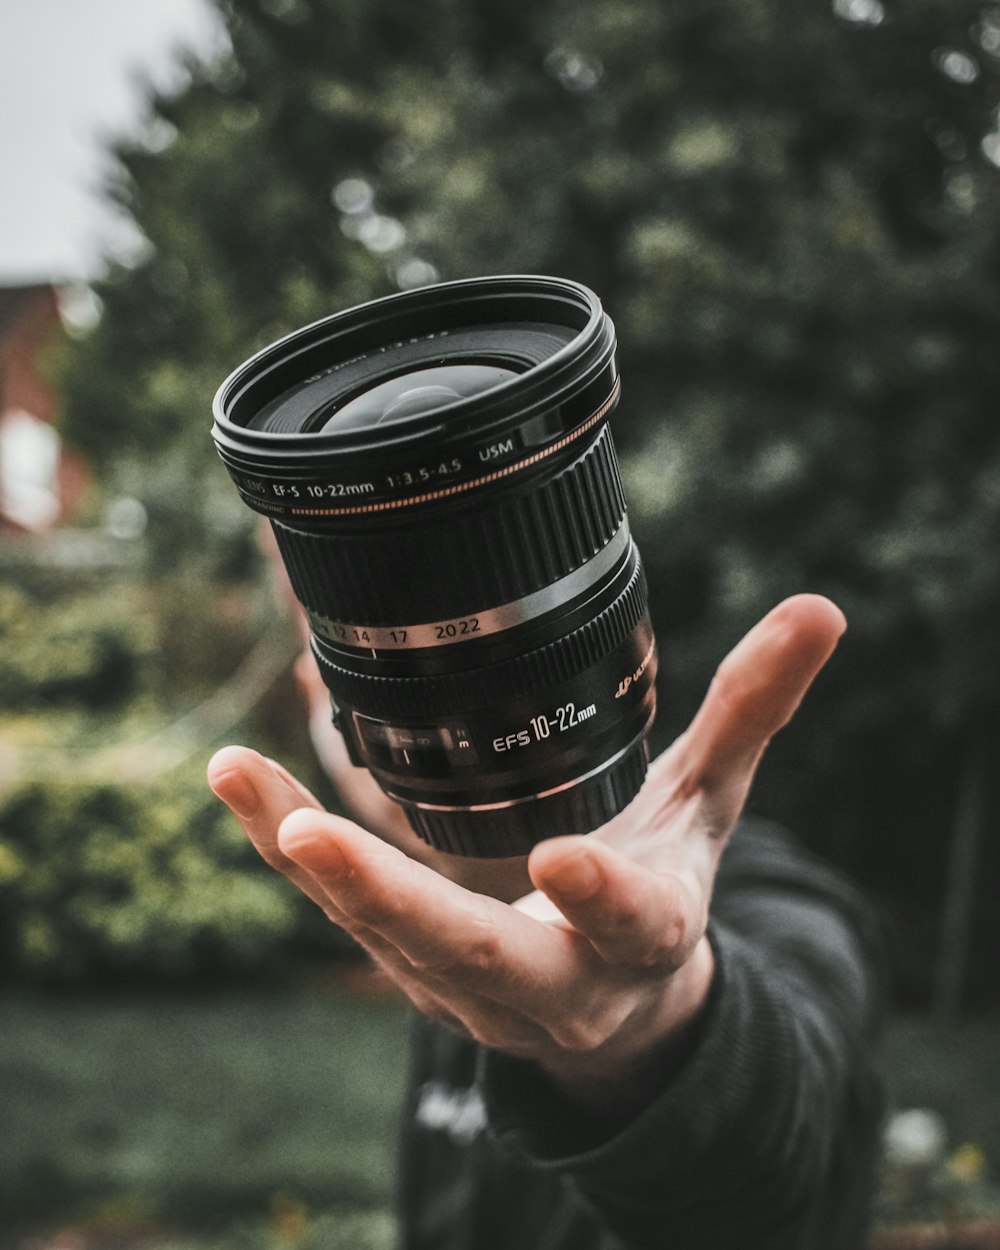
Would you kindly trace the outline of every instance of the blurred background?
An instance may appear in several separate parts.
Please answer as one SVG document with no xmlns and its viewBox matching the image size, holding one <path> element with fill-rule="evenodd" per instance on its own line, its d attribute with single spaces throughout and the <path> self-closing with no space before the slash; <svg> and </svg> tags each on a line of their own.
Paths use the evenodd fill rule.
<svg viewBox="0 0 1000 1250">
<path fill-rule="evenodd" d="M 614 425 L 635 531 L 647 566 L 662 662 L 657 747 L 684 727 L 723 652 L 780 597 L 806 589 L 831 595 L 847 612 L 851 630 L 793 726 L 774 743 L 751 801 L 855 876 L 882 908 L 890 939 L 894 1011 L 887 1047 L 890 1110 L 876 1247 L 1000 1247 L 1000 775 L 1000 6 L 951 0 L 391 0 L 7 0 L 0 8 L 0 620 L 0 1247 L 7 1250 L 390 1248 L 393 1130 L 405 1063 L 406 1013 L 299 897 L 263 868 L 203 784 L 213 748 L 241 740 L 286 760 L 321 793 L 290 674 L 296 642 L 271 591 L 252 520 L 226 479 L 208 438 L 211 397 L 222 378 L 255 349 L 302 324 L 362 300 L 434 281 L 488 273 L 541 272 L 577 278 L 597 290 L 618 328 L 624 397 Z"/>
</svg>

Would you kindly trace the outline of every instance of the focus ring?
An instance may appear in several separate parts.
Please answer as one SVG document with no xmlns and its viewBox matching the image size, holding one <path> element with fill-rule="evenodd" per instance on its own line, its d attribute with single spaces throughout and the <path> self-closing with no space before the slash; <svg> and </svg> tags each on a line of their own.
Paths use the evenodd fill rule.
<svg viewBox="0 0 1000 1250">
<path fill-rule="evenodd" d="M 393 626 L 456 617 L 515 601 L 581 567 L 610 541 L 625 519 L 625 502 L 609 428 L 604 424 L 588 450 L 550 480 L 491 505 L 489 498 L 476 495 L 475 506 L 421 519 L 421 525 L 407 525 L 402 517 L 387 513 L 385 527 L 373 531 L 370 518 L 363 533 L 311 533 L 291 529 L 282 521 L 272 521 L 277 543 L 295 593 L 309 610 L 333 620 L 377 626 Z"/>
<path fill-rule="evenodd" d="M 314 641 L 314 649 L 325 681 L 337 699 L 370 716 L 389 719 L 417 719 L 453 713 L 456 707 L 470 708 L 487 706 L 562 684 L 593 666 L 623 643 L 647 614 L 647 593 L 644 572 L 633 545 L 635 565 L 631 578 L 620 594 L 601 613 L 571 633 L 537 649 L 494 664 L 460 672 L 413 677 L 387 677 L 354 672 L 335 663 Z"/>
</svg>

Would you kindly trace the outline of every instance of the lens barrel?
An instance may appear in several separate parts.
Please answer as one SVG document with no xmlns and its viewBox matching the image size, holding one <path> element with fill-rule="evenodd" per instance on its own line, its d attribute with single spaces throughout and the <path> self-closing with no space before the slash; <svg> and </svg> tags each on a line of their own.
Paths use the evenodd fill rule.
<svg viewBox="0 0 1000 1250">
<path fill-rule="evenodd" d="M 656 657 L 641 562 L 630 531 L 608 420 L 620 394 L 613 327 L 593 292 L 567 280 L 539 277 L 499 277 L 448 283 L 377 300 L 317 322 L 265 349 L 231 374 L 215 396 L 213 438 L 243 501 L 270 519 L 293 589 L 310 616 L 313 649 L 350 753 L 405 810 L 414 829 L 432 845 L 452 853 L 489 857 L 525 854 L 542 837 L 592 831 L 623 809 L 646 776 L 645 738 L 654 714 Z"/>
</svg>

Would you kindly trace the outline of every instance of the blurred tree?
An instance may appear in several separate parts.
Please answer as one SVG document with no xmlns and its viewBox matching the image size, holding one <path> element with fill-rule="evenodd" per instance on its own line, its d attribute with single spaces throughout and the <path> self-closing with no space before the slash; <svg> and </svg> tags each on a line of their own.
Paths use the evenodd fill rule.
<svg viewBox="0 0 1000 1250">
<path fill-rule="evenodd" d="M 244 522 L 207 443 L 208 400 L 222 377 L 254 348 L 305 321 L 398 287 L 486 272 L 552 272 L 584 280 L 598 291 L 618 325 L 626 400 L 615 423 L 637 532 L 648 565 L 663 660 L 661 738 L 681 727 L 723 649 L 778 597 L 804 588 L 828 592 L 847 609 L 853 632 L 792 734 L 779 742 L 756 801 L 834 851 L 897 906 L 902 980 L 926 990 L 951 818 L 962 779 L 989 792 L 974 809 L 996 820 L 996 785 L 981 772 L 1000 741 L 1000 589 L 994 555 L 1000 535 L 1000 450 L 992 408 L 1000 370 L 1000 119 L 1000 7 L 962 0 L 509 0 L 430 0 L 418 7 L 381 0 L 217 0 L 231 35 L 232 51 L 210 66 L 190 65 L 191 85 L 175 98 L 153 98 L 146 142 L 121 147 L 118 198 L 149 243 L 134 265 L 114 265 L 98 288 L 105 316 L 67 371 L 69 433 L 150 505 L 163 561 L 221 559 Z M 980 909 L 978 940 L 998 925 Z"/>
</svg>

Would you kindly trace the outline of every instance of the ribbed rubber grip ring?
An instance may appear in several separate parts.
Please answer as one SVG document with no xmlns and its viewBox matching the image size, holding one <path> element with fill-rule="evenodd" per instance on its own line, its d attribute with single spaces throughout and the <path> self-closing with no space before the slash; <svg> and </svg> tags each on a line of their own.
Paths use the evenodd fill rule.
<svg viewBox="0 0 1000 1250">
<path fill-rule="evenodd" d="M 497 808 L 435 809 L 405 806 L 410 825 L 426 842 L 443 851 L 468 857 L 506 857 L 526 855 L 536 843 L 546 838 L 592 830 L 605 823 L 622 810 L 641 789 L 647 770 L 647 757 L 644 740 L 639 739 L 617 760 L 595 775 L 548 795 Z"/>
<path fill-rule="evenodd" d="M 457 709 L 487 706 L 558 685 L 584 672 L 612 652 L 629 637 L 647 612 L 647 588 L 643 570 L 633 543 L 632 550 L 633 572 L 626 586 L 604 610 L 571 633 L 533 650 L 495 663 L 452 673 L 395 677 L 353 672 L 333 662 L 315 643 L 313 648 L 325 682 L 337 699 L 367 715 L 390 720 L 409 720 L 451 714 Z"/>
<path fill-rule="evenodd" d="M 464 615 L 520 599 L 582 566 L 607 544 L 619 529 L 625 516 L 625 502 L 610 430 L 605 424 L 591 445 L 573 462 L 550 479 L 533 482 L 528 489 L 492 500 L 487 488 L 465 505 L 423 516 L 419 511 L 355 532 L 309 533 L 288 528 L 284 521 L 271 521 L 279 549 L 296 595 L 309 610 L 333 620 L 376 626 L 395 626 Z"/>
</svg>

